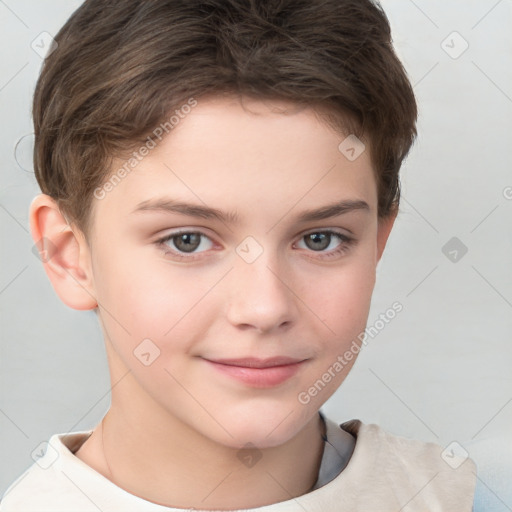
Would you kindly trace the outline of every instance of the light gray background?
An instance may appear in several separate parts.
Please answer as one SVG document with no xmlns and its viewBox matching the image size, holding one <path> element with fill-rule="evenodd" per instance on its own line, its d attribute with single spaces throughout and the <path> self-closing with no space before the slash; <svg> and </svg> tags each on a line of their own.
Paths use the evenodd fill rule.
<svg viewBox="0 0 512 512">
<path fill-rule="evenodd" d="M 397 300 L 405 307 L 364 349 L 349 377 L 322 410 L 339 423 L 356 417 L 367 423 L 376 423 L 392 433 L 447 445 L 456 439 L 483 469 L 479 484 L 493 501 L 493 510 L 512 510 L 512 501 L 505 497 L 492 468 L 498 457 L 510 473 L 512 453 L 512 149 L 512 0 L 383 0 L 383 4 L 392 24 L 395 44 L 414 85 L 420 109 L 419 137 L 402 171 L 403 207 L 378 269 L 378 278 L 369 319 L 369 326 Z M 31 452 L 52 434 L 94 428 L 110 406 L 108 369 L 100 329 L 94 313 L 74 311 L 59 302 L 33 249 L 28 224 L 28 206 L 39 190 L 33 174 L 19 167 L 31 168 L 30 139 L 20 143 L 17 162 L 13 150 L 21 137 L 32 132 L 30 113 L 32 93 L 42 60 L 30 46 L 43 30 L 54 35 L 81 1 L 75 0 L 0 0 L 0 99 L 1 119 L 0 131 L 1 179 L 0 206 L 1 239 L 0 298 L 2 329 L 0 369 L 0 493 L 32 463 Z M 455 236 L 469 249 L 457 262 L 450 261 L 441 248 Z M 443 41 L 456 30 L 470 46 L 459 58 L 453 58 L 464 42 L 451 35 L 442 48 Z"/>
</svg>

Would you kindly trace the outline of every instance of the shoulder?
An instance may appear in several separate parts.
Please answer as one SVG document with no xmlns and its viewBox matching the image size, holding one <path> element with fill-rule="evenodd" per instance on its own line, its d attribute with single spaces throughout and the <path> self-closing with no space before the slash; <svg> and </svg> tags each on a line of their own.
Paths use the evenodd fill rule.
<svg viewBox="0 0 512 512">
<path fill-rule="evenodd" d="M 433 510 L 432 504 L 441 504 L 445 507 L 434 510 L 445 510 L 471 511 L 476 481 L 476 463 L 456 447 L 449 445 L 446 449 L 435 443 L 422 441 L 392 434 L 375 424 L 365 424 L 358 420 L 351 420 L 339 426 L 356 437 L 356 444 L 351 462 L 354 472 L 362 472 L 372 481 L 399 497 L 399 502 L 403 504 L 408 500 L 423 504 L 428 510 Z M 346 469 L 350 469 L 350 462 Z"/>
<path fill-rule="evenodd" d="M 56 494 L 60 494 L 62 490 L 61 483 L 61 478 L 56 477 L 55 473 L 50 469 L 45 471 L 35 463 L 34 463 L 15 480 L 6 490 L 0 502 L 0 512 L 14 512 L 20 510 L 49 510 L 51 509 L 41 508 L 49 499 L 53 501 Z"/>
<path fill-rule="evenodd" d="M 72 451 L 90 435 L 90 431 L 65 434 L 54 434 L 48 442 L 42 443 L 41 448 L 42 455 L 9 486 L 2 496 L 0 503 L 0 512 L 17 512 L 23 510 L 42 512 L 60 510 L 64 504 L 74 504 L 76 511 L 90 510 L 91 502 L 87 503 L 86 496 L 80 497 L 81 492 L 77 487 L 68 471 L 72 464 L 82 466 L 81 461 L 72 455 Z M 66 445 L 62 442 L 64 438 Z M 74 469 L 83 470 L 75 467 Z"/>
<path fill-rule="evenodd" d="M 499 433 L 494 436 L 474 441 L 467 447 L 478 466 L 478 478 L 475 493 L 475 511 L 512 510 L 512 442 L 509 434 Z"/>
</svg>

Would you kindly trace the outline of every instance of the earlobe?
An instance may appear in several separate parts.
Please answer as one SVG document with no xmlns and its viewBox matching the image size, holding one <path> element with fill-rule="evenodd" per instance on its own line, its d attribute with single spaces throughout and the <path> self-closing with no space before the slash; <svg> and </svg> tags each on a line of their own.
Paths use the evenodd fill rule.
<svg viewBox="0 0 512 512">
<path fill-rule="evenodd" d="M 379 218 L 378 223 L 377 246 L 377 255 L 376 264 L 380 261 L 390 234 L 398 213 L 397 211 L 390 213 L 387 217 Z"/>
<path fill-rule="evenodd" d="M 96 309 L 97 303 L 94 294 L 91 263 L 89 247 L 82 233 L 77 229 L 73 230 L 60 210 L 55 200 L 45 194 L 40 194 L 33 199 L 30 206 L 29 217 L 31 234 L 37 248 L 45 270 L 57 294 L 64 303 L 73 309 L 82 310 Z"/>
</svg>

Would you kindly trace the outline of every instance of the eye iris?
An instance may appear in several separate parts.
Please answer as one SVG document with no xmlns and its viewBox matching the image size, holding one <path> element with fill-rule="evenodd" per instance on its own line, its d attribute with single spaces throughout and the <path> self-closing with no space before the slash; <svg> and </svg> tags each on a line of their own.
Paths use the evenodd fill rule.
<svg viewBox="0 0 512 512">
<path fill-rule="evenodd" d="M 200 244 L 202 235 L 199 233 L 182 233 L 172 236 L 171 238 L 175 247 L 182 252 L 194 252 Z M 328 232 L 316 232 L 305 236 L 306 244 L 309 248 L 319 251 L 325 250 L 330 244 L 332 234 Z"/>
<path fill-rule="evenodd" d="M 200 235 L 196 233 L 186 233 L 175 236 L 175 246 L 180 250 L 186 252 L 191 252 L 195 250 L 199 246 L 200 242 Z M 186 245 L 180 246 L 182 242 Z"/>
<path fill-rule="evenodd" d="M 332 235 L 325 233 L 312 233 L 314 234 L 307 235 L 306 240 L 311 241 L 312 239 L 314 247 L 310 248 L 315 249 L 322 250 L 328 247 L 330 242 L 330 236 Z M 322 247 L 315 246 L 315 244 L 317 244 L 320 243 Z"/>
</svg>

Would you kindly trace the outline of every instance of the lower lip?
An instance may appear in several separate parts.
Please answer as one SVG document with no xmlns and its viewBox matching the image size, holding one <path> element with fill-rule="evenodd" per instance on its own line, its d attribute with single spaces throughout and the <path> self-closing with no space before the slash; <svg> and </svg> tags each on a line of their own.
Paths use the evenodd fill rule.
<svg viewBox="0 0 512 512">
<path fill-rule="evenodd" d="M 305 361 L 293 364 L 263 368 L 254 368 L 226 365 L 206 360 L 213 368 L 250 386 L 260 388 L 267 388 L 276 386 L 286 381 L 297 373 Z"/>
</svg>

